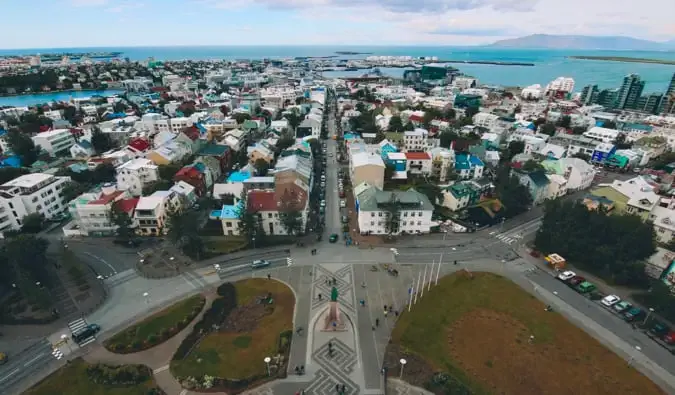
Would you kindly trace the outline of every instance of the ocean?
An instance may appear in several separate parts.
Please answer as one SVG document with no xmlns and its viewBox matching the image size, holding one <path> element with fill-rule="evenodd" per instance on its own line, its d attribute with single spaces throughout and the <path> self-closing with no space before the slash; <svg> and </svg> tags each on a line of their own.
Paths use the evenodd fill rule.
<svg viewBox="0 0 675 395">
<path fill-rule="evenodd" d="M 675 71 L 675 65 L 644 64 L 570 59 L 572 55 L 599 56 L 618 56 L 675 60 L 675 52 L 635 51 L 547 50 L 503 49 L 484 47 L 404 46 L 189 46 L 169 47 L 72 48 L 0 50 L 0 55 L 45 53 L 115 51 L 123 52 L 121 56 L 134 60 L 143 60 L 153 57 L 157 60 L 171 60 L 246 59 L 332 56 L 337 51 L 367 52 L 374 55 L 411 56 L 436 56 L 442 60 L 463 60 L 517 62 L 535 63 L 535 66 L 510 66 L 463 64 L 459 63 L 453 65 L 466 74 L 476 77 L 482 84 L 524 87 L 533 84 L 545 85 L 556 77 L 563 76 L 575 78 L 577 92 L 589 84 L 597 84 L 601 88 L 618 87 L 626 74 L 638 73 L 645 82 L 645 93 L 665 91 Z M 337 56 L 341 59 L 357 59 L 368 55 Z M 401 69 L 390 72 L 403 73 Z M 0 98 L 0 105 L 12 105 L 3 103 Z"/>
</svg>

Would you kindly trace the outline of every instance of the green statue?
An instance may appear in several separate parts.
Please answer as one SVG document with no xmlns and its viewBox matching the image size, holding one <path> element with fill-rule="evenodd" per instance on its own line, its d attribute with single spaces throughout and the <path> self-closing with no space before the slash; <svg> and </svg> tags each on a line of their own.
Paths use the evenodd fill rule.
<svg viewBox="0 0 675 395">
<path fill-rule="evenodd" d="M 338 295 L 338 290 L 336 287 L 332 287 L 331 294 L 331 300 L 332 302 L 336 302 L 338 298 L 339 294 Z"/>
</svg>

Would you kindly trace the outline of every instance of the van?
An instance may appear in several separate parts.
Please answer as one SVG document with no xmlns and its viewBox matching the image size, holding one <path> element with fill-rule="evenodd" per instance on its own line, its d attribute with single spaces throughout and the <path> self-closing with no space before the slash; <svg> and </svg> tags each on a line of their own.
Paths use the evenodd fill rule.
<svg viewBox="0 0 675 395">
<path fill-rule="evenodd" d="M 78 330 L 72 334 L 72 339 L 78 344 L 86 340 L 91 337 L 95 336 L 100 330 L 100 326 L 96 324 L 90 324 Z"/>
</svg>

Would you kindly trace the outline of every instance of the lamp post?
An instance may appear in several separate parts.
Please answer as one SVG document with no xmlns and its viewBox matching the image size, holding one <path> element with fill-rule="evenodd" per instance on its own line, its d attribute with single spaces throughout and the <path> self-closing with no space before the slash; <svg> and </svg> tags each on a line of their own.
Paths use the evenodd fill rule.
<svg viewBox="0 0 675 395">
<path fill-rule="evenodd" d="M 143 295 L 144 299 L 145 297 L 146 304 L 149 304 L 149 294 L 148 292 L 144 292 Z"/>
<path fill-rule="evenodd" d="M 270 366 L 271 358 L 269 357 L 265 357 L 264 359 L 264 363 L 265 361 L 268 376 L 272 375 L 271 374 L 270 370 Z"/>
<path fill-rule="evenodd" d="M 60 337 L 63 342 L 67 344 L 70 352 L 72 353 L 72 349 L 69 343 L 69 339 L 67 335 L 66 334 L 62 334 Z"/>
<path fill-rule="evenodd" d="M 407 360 L 402 358 L 399 360 L 400 364 L 400 372 L 399 379 L 401 379 L 403 374 L 404 367 L 407 363 Z"/>
<path fill-rule="evenodd" d="M 649 319 L 651 314 L 655 311 L 654 308 L 649 308 L 646 316 L 644 321 L 643 322 L 643 326 L 646 325 Z"/>
</svg>

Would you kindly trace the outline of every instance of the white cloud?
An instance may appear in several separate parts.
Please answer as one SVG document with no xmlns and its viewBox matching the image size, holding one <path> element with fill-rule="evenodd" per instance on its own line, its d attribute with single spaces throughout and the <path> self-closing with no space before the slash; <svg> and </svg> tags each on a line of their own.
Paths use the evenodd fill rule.
<svg viewBox="0 0 675 395">
<path fill-rule="evenodd" d="M 100 6 L 108 4 L 108 0 L 70 0 L 70 3 L 75 6 L 80 7 Z"/>
<path fill-rule="evenodd" d="M 118 13 L 120 13 L 133 10 L 144 7 L 144 3 L 128 2 L 120 2 L 113 6 L 105 9 L 107 12 Z"/>
</svg>

